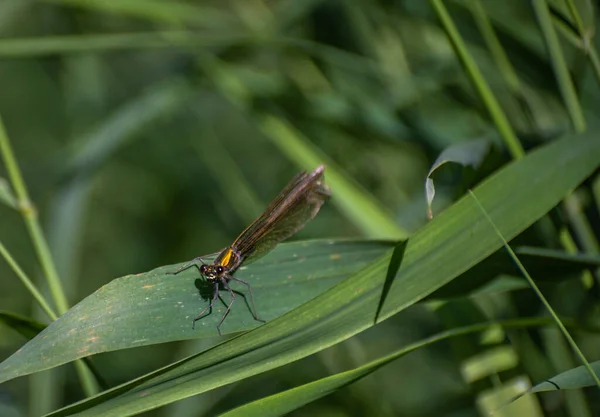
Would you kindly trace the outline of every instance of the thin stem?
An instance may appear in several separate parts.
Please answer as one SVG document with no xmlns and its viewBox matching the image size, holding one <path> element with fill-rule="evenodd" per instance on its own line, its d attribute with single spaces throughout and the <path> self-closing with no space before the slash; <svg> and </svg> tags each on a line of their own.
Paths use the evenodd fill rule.
<svg viewBox="0 0 600 417">
<path fill-rule="evenodd" d="M 539 24 L 549 55 L 551 64 L 552 64 L 559 88 L 574 127 L 577 133 L 585 132 L 586 126 L 585 119 L 570 75 L 569 70 L 562 51 L 558 37 L 554 28 L 546 0 L 532 0 L 533 8 L 538 20 Z"/>
<path fill-rule="evenodd" d="M 22 176 L 0 116 L 0 151 L 17 199 L 17 209 L 21 212 L 48 284 L 54 301 L 60 314 L 65 313 L 69 307 L 61 282 L 40 224 L 39 223 L 36 211 L 31 202 Z M 97 383 L 91 371 L 79 360 L 75 366 L 86 395 L 91 396 L 99 392 Z"/>
<path fill-rule="evenodd" d="M 16 195 L 19 210 L 23 217 L 40 263 L 44 272 L 45 278 L 47 279 L 52 296 L 60 315 L 68 310 L 69 306 L 58 274 L 51 256 L 49 248 L 38 220 L 37 213 L 30 199 L 22 176 L 12 149 L 1 118 L 0 116 L 0 152 L 4 161 L 8 175 Z"/>
<path fill-rule="evenodd" d="M 546 309 L 550 314 L 554 321 L 561 331 L 573 350 L 579 358 L 590 374 L 598 387 L 600 388 L 600 379 L 596 374 L 587 360 L 585 356 L 578 346 L 561 320 L 555 312 L 552 307 L 529 274 L 512 249 L 500 231 L 490 217 L 473 192 L 469 190 L 469 192 L 482 212 L 493 228 L 496 233 L 500 238 L 511 257 L 516 264 L 523 275 Z"/>
<path fill-rule="evenodd" d="M 57 315 L 56 314 L 32 281 L 28 277 L 19 266 L 2 243 L 0 241 L 0 255 L 2 255 L 13 270 L 43 309 L 51 320 L 53 321 L 57 319 Z"/>
<path fill-rule="evenodd" d="M 489 113 L 490 117 L 494 123 L 509 151 L 514 159 L 519 159 L 526 154 L 522 146 L 499 103 L 494 95 L 475 61 L 467 49 L 466 45 L 446 8 L 441 0 L 429 0 L 447 34 L 467 74 Z"/>
</svg>

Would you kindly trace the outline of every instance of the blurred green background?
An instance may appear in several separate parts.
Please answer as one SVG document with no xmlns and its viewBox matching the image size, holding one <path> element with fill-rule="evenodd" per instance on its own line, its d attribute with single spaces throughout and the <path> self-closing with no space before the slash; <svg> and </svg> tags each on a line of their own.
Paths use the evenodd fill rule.
<svg viewBox="0 0 600 417">
<path fill-rule="evenodd" d="M 225 1 L 59 0 L 0 0 L 0 115 L 43 226 L 71 306 L 118 276 L 145 271 L 216 251 L 229 244 L 299 170 L 313 168 L 305 151 L 351 181 L 397 223 L 399 231 L 369 233 L 333 201 L 293 239 L 348 237 L 403 238 L 427 222 L 424 181 L 434 160 L 443 150 L 459 142 L 484 139 L 494 142 L 494 160 L 466 179 L 458 169 L 440 172 L 433 209 L 438 212 L 481 176 L 513 157 L 451 44 L 434 3 L 422 0 L 343 1 L 239 0 Z M 563 91 L 533 2 L 520 0 L 448 0 L 443 2 L 495 97 L 525 149 L 537 146 L 571 130 L 582 130 Z M 411 354 L 353 385 L 297 411 L 294 415 L 353 416 L 483 416 L 477 405 L 479 393 L 493 385 L 489 380 L 472 383 L 460 373 L 465 354 L 441 344 Z M 356 366 L 444 327 L 439 313 L 419 304 L 379 326 L 320 353 L 284 367 L 148 413 L 148 415 L 211 416 L 257 398 Z M 581 25 L 591 37 L 597 21 L 597 1 L 545 1 L 587 122 L 595 121 L 599 100 L 597 69 L 582 50 Z M 84 395 L 71 365 L 0 385 L 0 416 L 37 415 L 81 399 Z M 100 355 L 94 360 L 111 387 L 214 344 L 217 338 L 164 344 Z M 23 268 L 43 288 L 39 264 L 19 212 L 0 205 L 0 239 Z M 28 316 L 37 309 L 30 295 L 5 262 L 0 261 L 0 309 Z M 600 415 L 597 392 L 590 388 L 580 415 L 558 394 L 547 398 L 533 415 L 563 416 Z M 0 326 L 0 359 L 5 359 L 26 341 L 8 326 Z M 525 374 L 516 358 L 501 371 L 515 379 Z M 589 349 L 598 348 L 598 337 L 588 337 Z M 569 3 L 577 7 L 580 23 L 569 12 Z M 0 178 L 7 179 L 5 167 L 0 165 Z M 515 305 L 532 301 L 515 299 Z M 465 301 L 455 301 L 458 311 Z"/>
</svg>

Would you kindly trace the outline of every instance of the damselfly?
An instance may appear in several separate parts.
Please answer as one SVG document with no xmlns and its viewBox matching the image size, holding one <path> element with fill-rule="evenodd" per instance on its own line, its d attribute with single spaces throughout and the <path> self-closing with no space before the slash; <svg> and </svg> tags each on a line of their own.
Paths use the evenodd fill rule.
<svg viewBox="0 0 600 417">
<path fill-rule="evenodd" d="M 212 264 L 205 263 L 201 257 L 196 258 L 181 267 L 172 274 L 176 274 L 191 267 L 196 267 L 207 282 L 213 285 L 210 303 L 198 316 L 193 319 L 193 329 L 198 320 L 211 313 L 213 305 L 218 298 L 220 289 L 228 291 L 231 300 L 216 328 L 221 336 L 221 325 L 229 313 L 232 305 L 235 300 L 235 294 L 230 285 L 230 281 L 235 281 L 245 285 L 248 289 L 252 306 L 252 314 L 255 320 L 262 321 L 257 315 L 251 288 L 249 283 L 233 276 L 237 269 L 244 263 L 254 261 L 272 250 L 277 244 L 293 235 L 302 228 L 311 219 L 316 215 L 325 201 L 330 195 L 330 190 L 323 182 L 325 166 L 321 165 L 311 173 L 303 172 L 297 174 L 260 216 L 242 232 L 230 246 L 221 251 Z"/>
</svg>

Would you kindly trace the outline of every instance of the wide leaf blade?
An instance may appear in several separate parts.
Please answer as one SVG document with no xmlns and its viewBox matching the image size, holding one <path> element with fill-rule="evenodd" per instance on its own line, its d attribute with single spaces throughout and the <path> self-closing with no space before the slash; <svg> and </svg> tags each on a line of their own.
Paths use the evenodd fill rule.
<svg viewBox="0 0 600 417">
<path fill-rule="evenodd" d="M 496 251 L 503 244 L 470 195 L 460 200 L 411 237 L 405 247 L 401 264 L 390 285 L 387 279 L 391 251 L 354 275 L 344 280 L 318 297 L 257 329 L 155 372 L 59 411 L 51 415 L 68 415 L 79 412 L 83 415 L 119 416 L 132 415 L 236 381 L 286 364 L 331 346 L 373 325 L 383 288 L 390 286 L 378 320 L 384 320 L 423 298 Z M 504 237 L 511 239 L 546 213 L 600 165 L 600 140 L 594 133 L 580 136 L 570 136 L 543 147 L 510 164 L 478 186 L 474 193 Z"/>
<path fill-rule="evenodd" d="M 51 368 L 92 354 L 171 341 L 213 336 L 217 335 L 216 326 L 224 310 L 222 305 L 214 309 L 214 313 L 196 323 L 196 330 L 192 329 L 192 320 L 206 305 L 194 284 L 205 290 L 198 269 L 192 268 L 176 275 L 168 274 L 178 269 L 177 265 L 158 268 L 143 274 L 131 275 L 116 279 L 104 286 L 72 308 L 17 352 L 0 364 L 0 382 L 19 376 Z M 284 244 L 275 249 L 273 253 L 251 265 L 241 267 L 236 276 L 251 282 L 257 309 L 263 319 L 272 320 L 323 292 L 349 274 L 356 271 L 389 249 L 392 244 L 384 242 L 340 241 L 323 240 Z M 239 298 L 222 328 L 223 333 L 239 332 L 260 325 L 253 318 L 244 302 Z M 244 286 L 233 283 L 231 287 L 245 290 Z"/>
</svg>

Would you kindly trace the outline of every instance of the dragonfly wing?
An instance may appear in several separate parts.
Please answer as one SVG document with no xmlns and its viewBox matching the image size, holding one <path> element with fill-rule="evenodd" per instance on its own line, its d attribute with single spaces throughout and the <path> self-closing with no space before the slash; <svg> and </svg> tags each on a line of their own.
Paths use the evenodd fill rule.
<svg viewBox="0 0 600 417">
<path fill-rule="evenodd" d="M 236 240 L 232 246 L 236 249 L 245 262 L 254 261 L 273 249 L 277 244 L 293 235 L 317 214 L 322 205 L 330 195 L 330 191 L 323 181 L 324 166 L 321 166 L 311 173 L 304 172 L 297 175 L 284 189 L 259 218 L 252 223 Z"/>
</svg>

